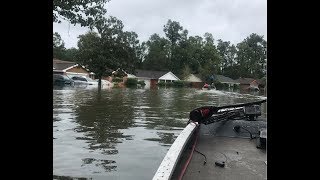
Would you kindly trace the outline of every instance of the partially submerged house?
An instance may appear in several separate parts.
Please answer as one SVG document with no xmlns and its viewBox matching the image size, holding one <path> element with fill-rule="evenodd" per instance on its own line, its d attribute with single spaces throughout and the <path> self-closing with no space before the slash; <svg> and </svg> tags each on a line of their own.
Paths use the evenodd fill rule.
<svg viewBox="0 0 320 180">
<path fill-rule="evenodd" d="M 225 76 L 221 75 L 214 75 L 214 81 L 225 85 L 229 87 L 229 88 L 233 88 L 235 85 L 239 85 L 241 84 L 237 81 Z"/>
<path fill-rule="evenodd" d="M 128 78 L 136 78 L 136 76 L 132 74 L 126 72 L 125 70 L 118 68 L 118 69 L 112 72 L 111 75 L 112 76 L 106 76 L 102 78 L 111 82 L 117 82 L 120 87 L 125 87 L 125 85 L 124 85 Z"/>
<path fill-rule="evenodd" d="M 266 78 L 264 77 L 260 79 L 257 79 L 258 86 L 260 89 L 264 89 L 266 86 Z"/>
<path fill-rule="evenodd" d="M 238 81 L 240 84 L 240 89 L 243 90 L 258 90 L 259 92 L 259 82 L 256 80 L 252 78 L 240 78 L 235 81 Z"/>
<path fill-rule="evenodd" d="M 118 68 L 118 69 L 112 72 L 112 76 L 115 77 L 120 77 L 124 78 L 124 82 L 127 78 L 136 78 L 136 76 L 132 74 L 126 72 L 125 70 Z"/>
<path fill-rule="evenodd" d="M 85 68 L 85 67 L 78 64 L 74 62 L 67 61 L 63 61 L 58 59 L 53 59 L 53 74 L 62 74 L 72 76 L 76 76 L 74 75 L 80 76 L 84 76 L 89 77 L 93 79 L 94 79 L 94 73 L 89 71 L 89 69 Z"/>
<path fill-rule="evenodd" d="M 135 73 L 136 79 L 140 81 L 141 80 L 145 81 L 147 88 L 148 86 L 152 87 L 156 86 L 159 82 L 173 82 L 181 79 L 178 78 L 178 77 L 171 72 L 164 71 L 160 71 L 142 70 L 136 70 Z"/>
<path fill-rule="evenodd" d="M 194 74 L 191 74 L 182 80 L 186 81 L 184 82 L 188 82 L 192 85 L 190 86 L 196 88 L 201 88 L 204 84 L 204 83 L 198 76 Z"/>
</svg>

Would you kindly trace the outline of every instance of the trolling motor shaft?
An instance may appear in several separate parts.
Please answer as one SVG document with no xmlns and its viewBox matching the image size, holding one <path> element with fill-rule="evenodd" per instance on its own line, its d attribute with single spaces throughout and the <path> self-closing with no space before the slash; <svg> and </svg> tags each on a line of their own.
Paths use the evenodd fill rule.
<svg viewBox="0 0 320 180">
<path fill-rule="evenodd" d="M 242 104 L 235 105 L 231 105 L 219 107 L 211 106 L 206 106 L 195 109 L 190 112 L 189 117 L 190 120 L 197 122 L 200 124 L 205 124 L 205 125 L 220 121 L 225 120 L 237 118 L 242 118 L 246 119 L 253 120 L 259 116 L 261 116 L 261 103 L 266 102 L 266 100 L 262 100 L 262 101 L 255 102 Z M 224 109 L 226 110 L 222 111 L 218 112 L 218 111 Z M 236 109 L 229 109 L 231 108 L 238 108 Z"/>
</svg>

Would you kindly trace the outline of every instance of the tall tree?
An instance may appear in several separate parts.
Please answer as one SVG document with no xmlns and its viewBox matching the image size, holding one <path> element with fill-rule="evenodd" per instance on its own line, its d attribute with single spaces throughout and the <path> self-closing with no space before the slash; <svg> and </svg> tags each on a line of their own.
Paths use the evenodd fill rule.
<svg viewBox="0 0 320 180">
<path fill-rule="evenodd" d="M 61 38 L 60 34 L 56 32 L 54 33 L 53 34 L 53 58 L 62 59 L 66 58 L 65 57 L 65 52 L 66 50 L 64 42 Z"/>
<path fill-rule="evenodd" d="M 62 21 L 59 19 L 64 19 L 70 21 L 71 24 L 79 24 L 82 26 L 92 26 L 93 22 L 103 17 L 107 10 L 104 7 L 105 3 L 111 1 L 109 0 L 53 0 L 53 22 L 57 22 L 59 23 Z"/>
<path fill-rule="evenodd" d="M 169 60 L 170 46 L 170 41 L 164 38 L 161 38 L 157 33 L 153 34 L 145 44 L 145 48 L 147 49 L 147 53 L 143 62 L 143 67 L 144 69 L 153 70 L 165 71 L 170 69 L 169 64 L 170 64 Z"/>
<path fill-rule="evenodd" d="M 203 46 L 204 45 L 203 38 L 199 36 L 190 36 L 188 39 L 188 45 L 187 50 L 189 59 L 188 64 L 192 72 L 198 74 L 200 71 L 200 67 L 202 66 L 202 62 Z"/>
<path fill-rule="evenodd" d="M 181 38 L 183 31 L 183 27 L 182 26 L 181 27 L 179 22 L 174 21 L 173 22 L 170 18 L 165 26 L 164 24 L 164 29 L 163 29 L 167 38 L 170 40 L 172 46 L 176 44 Z"/>
<path fill-rule="evenodd" d="M 238 72 L 236 64 L 236 58 L 237 50 L 235 46 L 228 41 L 223 41 L 220 39 L 219 38 L 217 48 L 220 56 L 221 56 L 222 59 L 220 64 L 221 72 L 222 75 L 225 75 L 232 78 L 237 78 L 238 76 Z"/>
<path fill-rule="evenodd" d="M 102 76 L 106 75 L 110 75 L 111 71 L 119 68 L 124 69 L 129 72 L 133 72 L 135 66 L 139 61 L 139 43 L 137 34 L 133 32 L 123 32 L 123 26 L 122 21 L 114 17 L 109 17 L 111 18 L 101 20 L 102 23 L 95 24 L 95 28 L 96 28 L 98 32 L 90 31 L 84 35 L 79 35 L 78 48 L 79 46 L 78 60 L 81 64 L 86 65 L 90 70 L 94 72 L 99 80 L 99 87 L 101 84 L 101 80 Z"/>
<path fill-rule="evenodd" d="M 77 59 L 77 57 L 78 49 L 77 49 L 73 47 L 74 48 L 66 49 L 65 52 L 65 60 L 70 61 L 76 61 Z"/>
<path fill-rule="evenodd" d="M 186 58 L 186 54 L 183 48 L 184 48 L 185 43 L 181 42 L 186 42 L 188 31 L 183 29 L 179 22 L 169 19 L 163 30 L 167 38 L 170 42 L 170 46 L 169 61 L 170 62 L 169 66 L 171 71 L 176 74 L 181 75 L 182 71 L 181 67 L 182 67 L 186 64 L 185 60 Z"/>
<path fill-rule="evenodd" d="M 214 39 L 212 34 L 210 33 L 206 33 L 204 34 L 205 40 L 203 50 L 202 58 L 203 60 L 202 65 L 203 69 L 205 69 L 210 73 L 206 75 L 209 76 L 213 75 L 211 74 L 216 74 L 220 72 L 220 67 L 221 57 L 220 57 L 217 49 L 214 43 Z"/>
<path fill-rule="evenodd" d="M 237 57 L 238 64 L 240 68 L 241 75 L 254 78 L 261 78 L 266 75 L 266 42 L 263 38 L 263 36 L 258 35 L 254 33 L 252 33 L 252 34 L 237 45 L 238 50 Z"/>
</svg>

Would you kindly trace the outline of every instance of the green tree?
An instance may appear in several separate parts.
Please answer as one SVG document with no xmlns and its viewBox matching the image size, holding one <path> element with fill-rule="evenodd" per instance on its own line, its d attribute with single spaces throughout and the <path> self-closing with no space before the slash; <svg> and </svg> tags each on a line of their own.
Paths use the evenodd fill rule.
<svg viewBox="0 0 320 180">
<path fill-rule="evenodd" d="M 183 27 L 179 25 L 181 24 L 178 22 L 174 21 L 173 22 L 170 18 L 165 26 L 164 24 L 164 29 L 163 29 L 167 38 L 170 40 L 172 46 L 176 44 L 181 38 L 183 31 Z"/>
<path fill-rule="evenodd" d="M 204 45 L 203 38 L 199 36 L 194 36 L 196 37 L 190 36 L 188 39 L 188 45 L 186 51 L 187 49 L 188 55 L 188 64 L 192 72 L 198 74 L 200 69 L 198 69 L 202 66 L 201 64 L 202 62 L 203 46 Z"/>
<path fill-rule="evenodd" d="M 183 29 L 179 22 L 169 19 L 163 30 L 168 40 L 170 41 L 169 62 L 168 66 L 169 66 L 171 71 L 176 74 L 181 75 L 182 71 L 182 67 L 183 67 L 189 63 L 185 60 L 187 59 L 187 55 L 185 47 L 187 46 L 187 39 L 188 31 Z"/>
<path fill-rule="evenodd" d="M 225 41 L 225 42 L 220 39 L 219 38 L 217 47 L 220 57 L 221 55 L 221 62 L 220 64 L 221 74 L 232 78 L 235 78 L 239 76 L 238 74 L 238 70 L 236 64 L 236 60 L 237 50 L 235 46 L 233 44 L 231 45 L 230 41 Z"/>
<path fill-rule="evenodd" d="M 170 62 L 169 61 L 170 45 L 170 41 L 164 38 L 162 38 L 157 34 L 153 34 L 145 44 L 145 47 L 147 51 L 145 56 L 145 60 L 143 62 L 143 67 L 144 69 L 153 70 L 165 71 L 170 69 L 169 66 Z"/>
<path fill-rule="evenodd" d="M 252 34 L 237 45 L 238 50 L 237 55 L 237 59 L 241 74 L 243 76 L 255 78 L 261 78 L 265 76 L 266 74 L 266 43 L 267 43 L 263 38 L 263 36 L 258 35 L 254 33 L 252 33 Z"/>
<path fill-rule="evenodd" d="M 214 39 L 212 34 L 210 33 L 205 33 L 204 36 L 205 37 L 195 36 L 196 37 L 190 36 L 188 40 L 189 44 L 187 52 L 190 53 L 189 58 L 189 67 L 191 67 L 192 71 L 197 74 L 200 74 L 201 79 L 206 80 L 204 81 L 209 81 L 212 74 L 217 73 L 219 70 L 219 64 L 221 59 L 214 43 Z"/>
<path fill-rule="evenodd" d="M 133 72 L 137 63 L 140 62 L 139 55 L 139 42 L 137 39 L 138 35 L 133 32 L 123 32 L 123 26 L 122 21 L 114 17 L 109 17 L 111 18 L 101 20 L 102 23 L 95 24 L 95 28 L 96 28 L 98 32 L 90 31 L 88 33 L 79 36 L 78 47 L 79 48 L 78 55 L 78 62 L 88 67 L 92 71 L 96 74 L 96 76 L 99 80 L 99 87 L 101 84 L 101 80 L 102 76 L 106 75 L 110 75 L 111 72 L 119 68 L 124 69 L 128 72 Z"/>
<path fill-rule="evenodd" d="M 66 58 L 65 57 L 65 52 L 66 50 L 65 45 L 59 33 L 55 32 L 54 34 L 53 32 L 53 58 L 62 59 Z"/>
<path fill-rule="evenodd" d="M 208 72 L 207 76 L 211 76 L 212 74 L 216 74 L 220 72 L 220 68 L 221 56 L 220 56 L 216 47 L 214 43 L 214 41 L 213 37 L 211 33 L 206 33 L 204 34 L 205 40 L 203 48 L 202 57 L 203 60 L 201 64 L 203 69 L 205 69 L 207 73 Z"/>
<path fill-rule="evenodd" d="M 82 26 L 92 26 L 94 22 L 102 18 L 104 14 L 108 11 L 104 8 L 105 3 L 111 1 L 109 0 L 53 0 L 53 22 L 57 22 L 59 23 L 62 21 L 59 19 L 64 19 L 70 21 L 71 24 L 79 24 Z"/>
<path fill-rule="evenodd" d="M 74 48 L 66 49 L 65 52 L 65 60 L 70 61 L 76 61 L 77 59 L 77 57 L 78 49 L 77 49 L 73 47 Z"/>
</svg>

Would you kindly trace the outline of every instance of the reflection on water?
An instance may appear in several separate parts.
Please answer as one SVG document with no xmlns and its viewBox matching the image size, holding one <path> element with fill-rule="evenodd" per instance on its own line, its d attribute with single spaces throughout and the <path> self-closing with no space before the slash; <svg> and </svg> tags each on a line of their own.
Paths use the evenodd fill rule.
<svg viewBox="0 0 320 180">
<path fill-rule="evenodd" d="M 169 148 L 176 138 L 186 125 L 189 113 L 192 109 L 202 106 L 210 105 L 219 106 L 230 104 L 249 102 L 257 100 L 262 97 L 250 95 L 241 95 L 237 93 L 216 91 L 205 91 L 187 88 L 171 89 L 110 89 L 98 91 L 97 89 L 61 89 L 53 89 L 53 172 L 55 179 L 81 178 L 106 179 L 151 179 Z M 261 110 L 266 111 L 266 107 L 264 105 Z"/>
</svg>

